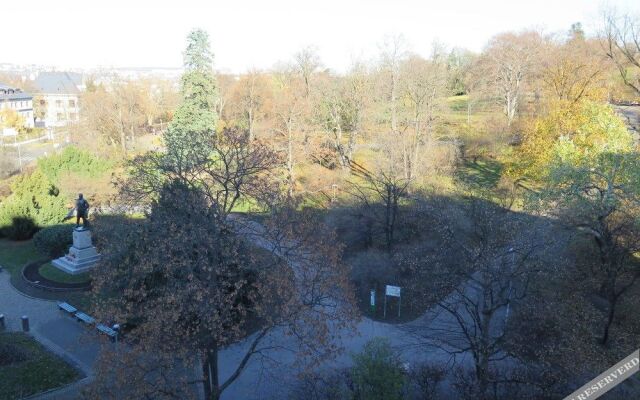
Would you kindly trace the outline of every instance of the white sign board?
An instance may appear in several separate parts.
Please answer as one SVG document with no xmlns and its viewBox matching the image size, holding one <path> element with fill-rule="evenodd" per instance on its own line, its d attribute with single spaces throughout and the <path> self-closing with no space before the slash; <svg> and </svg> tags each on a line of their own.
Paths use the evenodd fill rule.
<svg viewBox="0 0 640 400">
<path fill-rule="evenodd" d="M 386 285 L 386 293 L 385 293 L 387 296 L 400 297 L 401 288 L 396 286 Z"/>
</svg>

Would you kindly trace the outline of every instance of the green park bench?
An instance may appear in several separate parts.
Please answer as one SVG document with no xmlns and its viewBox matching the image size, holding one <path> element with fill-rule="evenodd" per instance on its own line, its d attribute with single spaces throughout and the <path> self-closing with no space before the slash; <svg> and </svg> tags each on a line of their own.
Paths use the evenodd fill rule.
<svg viewBox="0 0 640 400">
<path fill-rule="evenodd" d="M 80 321 L 85 323 L 91 325 L 95 323 L 95 318 L 92 317 L 82 312 L 77 312 L 75 315 L 75 316 L 79 322 L 81 322 Z"/>
<path fill-rule="evenodd" d="M 58 304 L 58 308 L 62 311 L 64 311 L 71 315 L 72 315 L 78 311 L 76 308 L 69 304 L 65 302 L 59 302 Z"/>
<path fill-rule="evenodd" d="M 107 335 L 113 341 L 115 341 L 117 334 L 117 332 L 111 328 L 103 324 L 98 324 L 96 327 L 98 331 L 102 333 Z"/>
</svg>

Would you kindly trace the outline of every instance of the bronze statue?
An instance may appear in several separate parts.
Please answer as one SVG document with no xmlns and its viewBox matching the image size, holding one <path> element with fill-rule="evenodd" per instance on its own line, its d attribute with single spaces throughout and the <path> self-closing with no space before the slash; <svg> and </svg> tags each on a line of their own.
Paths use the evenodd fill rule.
<svg viewBox="0 0 640 400">
<path fill-rule="evenodd" d="M 81 192 L 75 202 L 75 207 L 71 210 L 67 216 L 67 218 L 71 218 L 75 210 L 76 216 L 76 228 L 80 226 L 80 220 L 82 220 L 82 225 L 84 228 L 88 228 L 88 220 L 87 220 L 89 208 L 90 206 L 87 200 L 84 198 Z"/>
</svg>

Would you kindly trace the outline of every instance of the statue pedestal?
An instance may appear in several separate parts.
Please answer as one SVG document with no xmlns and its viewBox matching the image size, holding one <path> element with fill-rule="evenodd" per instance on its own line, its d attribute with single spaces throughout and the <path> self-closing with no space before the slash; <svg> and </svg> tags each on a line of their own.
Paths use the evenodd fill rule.
<svg viewBox="0 0 640 400">
<path fill-rule="evenodd" d="M 95 266 L 95 264 L 99 261 L 100 257 L 92 243 L 90 230 L 83 227 L 73 229 L 73 246 L 69 248 L 69 253 L 65 256 L 52 261 L 52 265 L 65 272 L 74 275 L 86 272 Z"/>
</svg>

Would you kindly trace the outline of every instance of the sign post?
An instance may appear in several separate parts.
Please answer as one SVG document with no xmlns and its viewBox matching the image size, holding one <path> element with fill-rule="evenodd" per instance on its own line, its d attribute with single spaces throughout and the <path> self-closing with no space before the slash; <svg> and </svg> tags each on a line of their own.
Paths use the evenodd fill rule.
<svg viewBox="0 0 640 400">
<path fill-rule="evenodd" d="M 397 297 L 399 298 L 398 307 L 398 317 L 400 317 L 401 303 L 401 288 L 397 286 L 387 285 L 386 286 L 385 290 L 384 311 L 384 316 L 386 319 L 386 308 L 387 296 Z"/>
<path fill-rule="evenodd" d="M 375 314 L 375 289 L 371 289 L 370 294 L 370 301 L 371 311 L 374 316 Z"/>
</svg>

